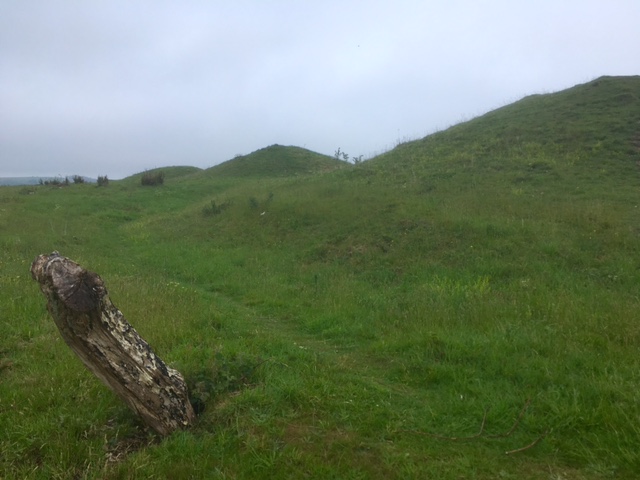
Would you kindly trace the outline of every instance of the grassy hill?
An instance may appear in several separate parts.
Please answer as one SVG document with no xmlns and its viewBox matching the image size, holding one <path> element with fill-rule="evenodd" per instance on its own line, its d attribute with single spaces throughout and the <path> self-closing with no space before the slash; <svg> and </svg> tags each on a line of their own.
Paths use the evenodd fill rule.
<svg viewBox="0 0 640 480">
<path fill-rule="evenodd" d="M 161 173 L 163 174 L 165 179 L 168 180 L 180 179 L 202 172 L 202 169 L 190 166 L 168 166 L 166 167 L 160 167 L 144 171 L 127 177 L 122 180 L 123 183 L 129 183 L 139 185 L 143 176 L 146 175 L 153 175 Z"/>
<path fill-rule="evenodd" d="M 282 146 L 276 144 L 236 158 L 210 168 L 209 172 L 216 176 L 230 176 L 277 177 L 324 172 L 347 166 L 347 163 L 325 155 L 319 154 L 303 148 L 291 146 Z"/>
<path fill-rule="evenodd" d="M 4 321 L 0 321 L 0 476 L 7 478 L 498 478 L 635 478 L 640 468 L 639 328 L 640 224 L 638 219 L 640 78 L 604 78 L 561 92 L 530 97 L 421 140 L 408 142 L 362 165 L 339 168 L 335 160 L 292 147 L 273 146 L 205 171 L 166 170 L 164 186 L 142 187 L 138 177 L 110 183 L 107 188 L 77 184 L 65 189 L 0 188 L 0 303 Z M 102 275 L 113 301 L 162 358 L 185 374 L 194 400 L 206 405 L 195 427 L 160 441 L 142 428 L 131 412 L 86 371 L 62 341 L 27 270 L 36 254 L 57 250 Z"/>
<path fill-rule="evenodd" d="M 427 174 L 454 174 L 460 176 L 477 176 L 484 172 L 518 182 L 532 182 L 541 173 L 556 175 L 568 174 L 581 176 L 606 171 L 612 175 L 624 176 L 635 172 L 636 161 L 640 160 L 638 110 L 640 106 L 639 77 L 603 77 L 589 83 L 556 93 L 544 95 L 532 95 L 514 103 L 420 140 L 406 143 L 374 160 L 379 163 L 413 174 L 419 166 Z"/>
</svg>

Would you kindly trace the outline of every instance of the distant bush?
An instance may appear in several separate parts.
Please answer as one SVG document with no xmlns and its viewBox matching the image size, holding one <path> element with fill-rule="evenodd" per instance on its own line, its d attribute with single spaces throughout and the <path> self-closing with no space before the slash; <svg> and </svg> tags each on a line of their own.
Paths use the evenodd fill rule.
<svg viewBox="0 0 640 480">
<path fill-rule="evenodd" d="M 215 200 L 211 200 L 210 205 L 203 207 L 202 211 L 203 215 L 207 216 L 211 216 L 220 214 L 230 206 L 232 202 L 228 201 L 218 204 Z"/>
<path fill-rule="evenodd" d="M 337 160 L 343 160 L 347 163 L 349 159 L 349 155 L 345 152 L 341 151 L 341 150 L 340 146 L 334 154 L 334 158 Z"/>
<path fill-rule="evenodd" d="M 63 187 L 64 186 L 69 186 L 70 184 L 69 178 L 67 177 L 66 176 L 64 180 L 60 177 L 50 179 L 46 180 L 40 179 L 39 182 L 40 185 L 51 186 Z"/>
<path fill-rule="evenodd" d="M 334 154 L 334 158 L 337 160 L 341 160 L 347 162 L 349 162 L 349 155 L 345 152 L 341 151 L 341 148 L 338 148 L 336 152 Z M 358 155 L 360 156 L 353 156 L 351 159 L 354 165 L 360 165 L 363 161 L 363 155 Z"/>
<path fill-rule="evenodd" d="M 107 176 L 106 175 L 104 176 L 98 176 L 97 179 L 97 186 L 99 187 L 104 186 L 108 186 L 109 182 L 109 180 Z"/>
<path fill-rule="evenodd" d="M 153 186 L 162 185 L 164 182 L 164 172 L 160 171 L 158 172 L 145 172 L 141 179 L 141 184 L 147 186 Z"/>
<path fill-rule="evenodd" d="M 85 181 L 84 177 L 78 175 L 74 175 L 72 178 L 73 183 L 76 184 L 81 184 L 85 183 Z"/>
</svg>

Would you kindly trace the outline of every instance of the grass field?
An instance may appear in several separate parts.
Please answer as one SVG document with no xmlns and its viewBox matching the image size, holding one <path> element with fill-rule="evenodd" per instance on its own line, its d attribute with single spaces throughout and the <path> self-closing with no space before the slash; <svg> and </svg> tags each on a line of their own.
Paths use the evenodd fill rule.
<svg viewBox="0 0 640 480">
<path fill-rule="evenodd" d="M 559 93 L 533 96 L 421 140 L 405 143 L 356 167 L 295 147 L 272 146 L 207 170 L 167 166 L 163 186 L 141 186 L 140 174 L 102 187 L 91 185 L 0 187 L 0 478 L 308 478 L 567 479 L 637 478 L 640 471 L 640 168 L 640 77 L 604 77 Z M 61 339 L 28 268 L 35 255 L 55 250 L 101 275 L 114 303 L 163 359 L 186 375 L 193 401 L 205 406 L 194 427 L 161 440 L 146 430 L 125 406 L 86 370 Z"/>
</svg>

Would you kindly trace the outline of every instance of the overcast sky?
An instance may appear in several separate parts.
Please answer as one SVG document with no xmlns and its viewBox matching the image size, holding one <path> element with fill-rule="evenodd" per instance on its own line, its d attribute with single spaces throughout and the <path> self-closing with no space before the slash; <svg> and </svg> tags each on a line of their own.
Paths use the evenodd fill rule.
<svg viewBox="0 0 640 480">
<path fill-rule="evenodd" d="M 0 0 L 0 176 L 103 175 L 116 179 L 151 168 L 173 165 L 189 165 L 205 168 L 273 144 L 295 145 L 332 156 L 336 149 L 367 158 L 392 147 L 399 140 L 418 138 L 517 100 L 528 94 L 557 91 L 605 75 L 640 75 L 640 0 L 323 0 L 179 0 Z"/>
</svg>

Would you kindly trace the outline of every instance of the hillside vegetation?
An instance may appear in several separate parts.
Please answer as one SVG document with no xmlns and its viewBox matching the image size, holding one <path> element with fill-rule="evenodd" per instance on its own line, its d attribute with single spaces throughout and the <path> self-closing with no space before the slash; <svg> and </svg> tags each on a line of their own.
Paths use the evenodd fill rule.
<svg viewBox="0 0 640 480">
<path fill-rule="evenodd" d="M 101 187 L 74 184 L 68 188 L 6 187 L 0 188 L 0 378 L 0 478 L 458 478 L 569 479 L 636 478 L 640 468 L 640 297 L 640 214 L 638 198 L 640 150 L 640 77 L 604 78 L 559 93 L 535 95 L 439 133 L 405 144 L 356 167 L 297 147 L 272 146 L 207 170 L 166 168 L 163 186 L 141 187 L 139 175 Z M 88 372 L 63 343 L 28 272 L 34 256 L 55 250 L 102 276 L 114 303 L 163 359 L 184 373 L 200 413 L 196 427 L 161 440 L 144 430 L 132 413 Z"/>
</svg>

